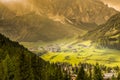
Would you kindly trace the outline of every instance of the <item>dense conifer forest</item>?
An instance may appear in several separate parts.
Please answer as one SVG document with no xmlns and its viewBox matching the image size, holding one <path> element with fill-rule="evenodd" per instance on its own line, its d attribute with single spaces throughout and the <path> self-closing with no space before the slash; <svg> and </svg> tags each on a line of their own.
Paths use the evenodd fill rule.
<svg viewBox="0 0 120 80">
<path fill-rule="evenodd" d="M 0 80 L 64 80 L 64 75 L 61 70 L 60 66 L 59 66 L 55 64 L 51 64 L 48 62 L 46 62 L 34 54 L 30 52 L 25 48 L 21 45 L 19 45 L 19 43 L 11 41 L 7 38 L 0 34 Z"/>
<path fill-rule="evenodd" d="M 4 36 L 0 34 L 0 80 L 120 80 L 120 70 L 118 66 L 114 67 L 107 67 L 103 65 L 99 65 L 98 62 L 96 65 L 85 63 L 81 63 L 78 65 L 73 66 L 68 63 L 50 63 L 43 60 L 39 57 L 37 56 L 33 53 L 29 51 L 17 42 L 11 41 L 7 38 Z"/>
</svg>

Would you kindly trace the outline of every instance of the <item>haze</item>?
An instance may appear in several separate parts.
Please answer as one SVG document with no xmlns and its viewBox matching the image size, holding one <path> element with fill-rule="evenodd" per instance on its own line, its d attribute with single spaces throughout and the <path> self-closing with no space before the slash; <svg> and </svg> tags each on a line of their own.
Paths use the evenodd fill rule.
<svg viewBox="0 0 120 80">
<path fill-rule="evenodd" d="M 120 11 L 120 0 L 100 0 L 102 1 L 110 7 L 114 8 L 119 11 Z M 25 3 L 26 0 L 0 0 L 2 3 L 11 3 L 15 2 L 20 3 Z"/>
<path fill-rule="evenodd" d="M 109 7 L 112 7 L 119 11 L 120 11 L 120 0 L 102 0 L 106 5 L 107 3 Z"/>
<path fill-rule="evenodd" d="M 23 0 L 0 0 L 1 2 L 6 3 L 17 2 L 23 2 Z"/>
</svg>

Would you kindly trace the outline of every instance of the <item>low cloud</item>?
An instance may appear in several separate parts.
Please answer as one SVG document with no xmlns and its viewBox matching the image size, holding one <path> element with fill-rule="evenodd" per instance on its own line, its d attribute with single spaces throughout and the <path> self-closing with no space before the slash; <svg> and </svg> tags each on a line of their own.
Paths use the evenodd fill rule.
<svg viewBox="0 0 120 80">
<path fill-rule="evenodd" d="M 115 8 L 115 9 L 120 11 L 120 0 L 100 0 L 103 1 L 106 5 L 107 3 L 109 7 Z"/>
</svg>

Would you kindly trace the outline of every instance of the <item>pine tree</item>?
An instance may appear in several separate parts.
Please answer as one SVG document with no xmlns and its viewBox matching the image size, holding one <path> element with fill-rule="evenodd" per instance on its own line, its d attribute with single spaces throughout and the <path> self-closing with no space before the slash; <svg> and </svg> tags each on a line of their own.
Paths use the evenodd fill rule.
<svg viewBox="0 0 120 80">
<path fill-rule="evenodd" d="M 96 66 L 94 66 L 94 76 L 93 74 L 94 80 L 103 80 L 103 78 L 101 70 L 98 63 L 97 65 L 96 63 Z"/>
<path fill-rule="evenodd" d="M 113 74 L 112 79 L 113 80 L 117 80 L 115 76 Z"/>
<path fill-rule="evenodd" d="M 4 66 L 4 70 L 5 76 L 4 74 L 4 79 L 9 80 L 13 80 L 14 79 L 14 75 L 15 69 L 13 63 L 8 54 L 7 55 L 4 61 L 3 62 Z"/>
<path fill-rule="evenodd" d="M 84 69 L 83 65 L 81 65 L 81 67 L 76 80 L 87 80 L 88 77 L 87 74 Z"/>
<path fill-rule="evenodd" d="M 63 70 L 62 72 L 61 67 L 56 64 L 50 64 L 50 63 L 43 60 L 41 58 L 30 52 L 22 46 L 15 42 L 11 41 L 7 38 L 3 37 L 5 36 L 0 35 L 0 80 L 63 80 L 65 79 L 63 75 Z M 66 76 L 67 78 L 67 75 Z"/>
<path fill-rule="evenodd" d="M 117 80 L 120 80 L 120 73 L 119 71 L 117 78 Z"/>
<path fill-rule="evenodd" d="M 30 74 L 32 73 L 30 67 L 31 66 L 30 63 L 29 58 L 27 55 L 26 56 L 24 51 L 21 51 L 21 53 L 19 57 L 19 62 L 17 63 L 19 63 L 18 67 L 19 71 L 20 75 L 19 73 L 20 80 L 34 80 L 32 78 L 34 77 Z"/>
<path fill-rule="evenodd" d="M 0 80 L 3 80 L 4 74 L 4 68 L 3 63 L 0 63 Z"/>
<path fill-rule="evenodd" d="M 67 74 L 67 70 L 64 74 L 64 79 L 62 80 L 70 80 L 70 76 Z"/>
<path fill-rule="evenodd" d="M 92 69 L 90 67 L 89 72 L 89 80 L 92 80 Z"/>
</svg>

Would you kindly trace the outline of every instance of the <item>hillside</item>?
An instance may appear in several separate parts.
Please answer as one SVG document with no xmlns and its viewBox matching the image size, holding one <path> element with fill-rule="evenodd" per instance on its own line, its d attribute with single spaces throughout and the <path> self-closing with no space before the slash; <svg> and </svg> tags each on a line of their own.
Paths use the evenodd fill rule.
<svg viewBox="0 0 120 80">
<path fill-rule="evenodd" d="M 51 41 L 55 41 L 61 39 L 78 37 L 84 35 L 86 32 L 87 31 L 95 29 L 98 24 L 101 24 L 105 22 L 113 15 L 117 13 L 117 11 L 113 9 L 108 7 L 108 6 L 97 0 L 85 0 L 84 2 L 81 0 L 58 0 L 43 0 L 45 1 L 37 0 L 31 0 L 29 1 L 25 0 L 24 4 L 18 3 L 12 3 L 8 4 L 2 3 L 1 7 L 5 7 L 6 8 L 2 10 L 7 13 L 3 13 L 4 15 L 7 14 L 13 18 L 5 18 L 1 20 L 0 21 L 0 32 L 9 37 L 13 40 L 16 40 L 22 42 L 31 42 L 44 41 L 42 42 Z M 8 11 L 12 11 L 10 12 L 15 13 L 14 17 L 11 16 L 11 13 L 7 12 Z M 102 15 L 99 14 L 103 13 L 102 14 Z M 3 15 L 1 16 L 2 18 L 3 16 Z M 25 5 L 26 3 L 26 7 Z M 7 11 L 6 9 L 7 7 Z"/>
<path fill-rule="evenodd" d="M 0 3 L 0 20 L 5 19 L 13 18 L 15 15 L 15 13 L 8 9 L 4 4 Z"/>
<path fill-rule="evenodd" d="M 120 49 L 119 47 L 120 43 L 120 13 L 119 13 L 115 15 L 110 18 L 105 24 L 99 26 L 102 26 L 100 27 L 95 30 L 89 31 L 84 37 L 84 39 L 90 39 L 94 41 L 98 41 L 96 42 L 101 43 L 99 44 L 110 48 L 115 48 Z"/>
<path fill-rule="evenodd" d="M 25 48 L 17 43 L 18 42 L 13 42 L 11 41 L 7 38 L 0 34 L 0 80 L 64 80 L 63 73 L 62 75 L 61 70 L 59 66 L 58 68 L 56 64 L 51 64 L 47 62 L 46 62 L 34 54 L 30 52 Z M 56 74 L 58 76 L 55 76 Z M 54 73 L 55 75 L 53 75 Z"/>
<path fill-rule="evenodd" d="M 33 11 L 33 13 L 31 13 L 21 16 L 17 16 L 11 19 L 1 20 L 0 23 L 0 32 L 11 38 L 13 40 L 21 41 L 25 42 L 29 42 L 44 41 L 53 41 L 65 38 L 71 38 L 83 35 L 86 31 L 83 30 L 73 26 L 73 25 L 68 24 L 64 23 L 65 24 L 59 23 L 61 22 L 54 21 L 50 19 L 45 16 L 36 15 Z"/>
<path fill-rule="evenodd" d="M 41 0 L 29 0 L 31 1 L 31 5 L 32 4 L 37 8 L 37 12 L 39 12 L 42 16 L 42 14 L 46 14 L 49 17 L 63 16 L 65 20 L 66 19 L 70 21 L 68 22 L 74 23 L 72 24 L 78 25 L 81 23 L 79 22 L 92 23 L 101 24 L 106 22 L 111 16 L 117 13 L 118 12 L 114 9 L 110 8 L 99 0 L 83 0 L 85 1 L 81 0 L 43 0 L 45 1 Z"/>
</svg>

